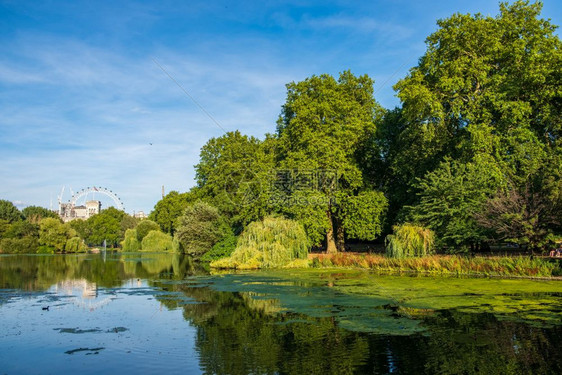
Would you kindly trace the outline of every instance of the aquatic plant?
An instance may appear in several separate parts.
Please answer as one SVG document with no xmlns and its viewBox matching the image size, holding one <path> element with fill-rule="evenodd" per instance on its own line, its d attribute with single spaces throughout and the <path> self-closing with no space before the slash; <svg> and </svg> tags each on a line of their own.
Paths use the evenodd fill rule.
<svg viewBox="0 0 562 375">
<path fill-rule="evenodd" d="M 289 219 L 268 217 L 262 221 L 250 223 L 239 237 L 238 244 L 231 256 L 211 263 L 210 266 L 214 268 L 226 268 L 245 269 L 291 267 L 304 267 L 308 266 L 307 258 L 309 242 L 303 227 L 300 223 Z"/>
<path fill-rule="evenodd" d="M 430 229 L 420 226 L 408 223 L 404 223 L 393 227 L 394 234 L 386 236 L 386 255 L 393 258 L 399 258 L 415 256 L 422 256 L 427 255 L 433 252 L 434 238 L 434 233 Z"/>
</svg>

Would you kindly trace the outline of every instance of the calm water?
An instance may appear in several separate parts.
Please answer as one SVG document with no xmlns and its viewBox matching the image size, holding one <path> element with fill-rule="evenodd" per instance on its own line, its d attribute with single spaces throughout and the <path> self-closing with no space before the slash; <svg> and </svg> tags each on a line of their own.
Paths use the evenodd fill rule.
<svg viewBox="0 0 562 375">
<path fill-rule="evenodd" d="M 278 271 L 212 275 L 194 266 L 189 258 L 171 254 L 69 255 L 67 256 L 0 256 L 0 374 L 21 374 L 106 373 L 113 372 L 141 374 L 145 373 L 272 374 L 419 373 L 562 374 L 562 282 L 385 276 L 355 271 Z"/>
</svg>

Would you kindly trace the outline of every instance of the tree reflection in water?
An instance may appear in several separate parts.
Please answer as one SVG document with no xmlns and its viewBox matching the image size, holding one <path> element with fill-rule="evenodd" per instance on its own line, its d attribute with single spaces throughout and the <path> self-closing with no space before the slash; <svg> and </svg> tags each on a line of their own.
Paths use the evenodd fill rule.
<svg viewBox="0 0 562 375">
<path fill-rule="evenodd" d="M 182 287 L 185 295 L 205 303 L 184 306 L 184 317 L 197 327 L 196 345 L 204 373 L 215 374 L 298 374 L 397 373 L 532 374 L 562 373 L 562 365 L 559 350 L 561 327 L 536 327 L 524 323 L 498 320 L 494 315 L 443 310 L 423 317 L 424 332 L 407 335 L 388 335 L 349 331 L 341 328 L 333 317 L 312 318 L 302 314 L 283 312 L 277 301 L 257 299 L 246 292 L 219 292 L 206 287 Z"/>
<path fill-rule="evenodd" d="M 13 290 L 43 293 L 54 285 L 64 285 L 65 280 L 81 280 L 91 288 L 117 288 L 126 284 L 128 280 L 147 280 L 150 287 L 142 291 L 169 309 L 182 309 L 185 320 L 196 328 L 195 346 L 202 371 L 211 374 L 335 374 L 358 373 L 383 374 L 390 373 L 537 374 L 562 373 L 562 354 L 560 350 L 562 331 L 560 323 L 560 294 L 548 292 L 549 285 L 541 284 L 541 293 L 522 296 L 520 305 L 508 294 L 483 294 L 474 297 L 470 304 L 463 292 L 449 287 L 447 296 L 441 297 L 433 292 L 456 281 L 435 278 L 437 286 L 426 288 L 424 304 L 442 303 L 439 310 L 412 307 L 412 299 L 406 304 L 389 301 L 384 295 L 372 296 L 373 284 L 361 278 L 351 279 L 344 273 L 320 277 L 315 274 L 293 273 L 192 277 L 206 273 L 195 265 L 189 257 L 176 254 L 139 254 L 113 254 L 104 261 L 102 257 L 89 255 L 53 256 L 0 256 L 0 305 L 18 293 Z M 393 295 L 398 292 L 408 294 L 413 285 L 427 285 L 431 280 L 398 279 L 380 276 L 377 282 Z M 515 282 L 501 284 L 513 288 L 530 288 L 528 283 L 519 285 Z M 518 315 L 512 312 L 518 305 L 523 309 L 532 303 L 523 314 Z M 462 280 L 472 286 L 483 285 L 481 280 Z M 496 316 L 482 311 L 494 311 L 494 306 L 498 312 Z M 395 287 L 406 282 L 409 289 Z"/>
</svg>

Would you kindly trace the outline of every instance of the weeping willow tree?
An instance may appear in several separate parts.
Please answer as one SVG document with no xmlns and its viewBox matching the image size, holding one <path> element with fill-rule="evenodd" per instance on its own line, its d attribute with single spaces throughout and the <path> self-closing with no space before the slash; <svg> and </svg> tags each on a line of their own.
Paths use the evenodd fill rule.
<svg viewBox="0 0 562 375">
<path fill-rule="evenodd" d="M 122 251 L 126 252 L 130 252 L 139 251 L 141 247 L 141 243 L 138 241 L 137 236 L 137 230 L 135 229 L 127 229 L 125 232 L 124 239 L 121 243 L 122 249 Z"/>
<path fill-rule="evenodd" d="M 235 250 L 230 257 L 221 259 L 211 263 L 210 266 L 214 268 L 224 268 L 247 269 L 263 268 L 296 267 L 307 266 L 307 260 L 309 241 L 302 225 L 295 221 L 282 218 L 274 218 L 268 217 L 262 221 L 250 223 L 240 236 Z"/>
<path fill-rule="evenodd" d="M 176 245 L 173 240 L 172 236 L 166 233 L 161 232 L 159 229 L 150 231 L 143 239 L 141 245 L 142 251 L 176 251 Z"/>
<path fill-rule="evenodd" d="M 422 256 L 430 254 L 433 252 L 434 244 L 434 232 L 427 228 L 409 223 L 405 223 L 393 227 L 394 234 L 386 236 L 386 255 L 393 258 L 400 258 L 414 256 Z"/>
</svg>

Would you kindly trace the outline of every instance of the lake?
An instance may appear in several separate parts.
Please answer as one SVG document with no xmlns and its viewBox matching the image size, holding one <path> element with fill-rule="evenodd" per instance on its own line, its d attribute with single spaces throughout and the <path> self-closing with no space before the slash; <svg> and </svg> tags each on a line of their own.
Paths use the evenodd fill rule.
<svg viewBox="0 0 562 375">
<path fill-rule="evenodd" d="M 79 255 L 0 255 L 0 374 L 108 373 L 118 371 L 122 374 L 164 373 L 169 374 L 375 374 L 402 373 L 562 374 L 562 282 L 502 279 L 399 275 L 381 275 L 366 271 L 313 269 L 211 274 L 184 255 L 154 253 L 108 254 Z"/>
</svg>

